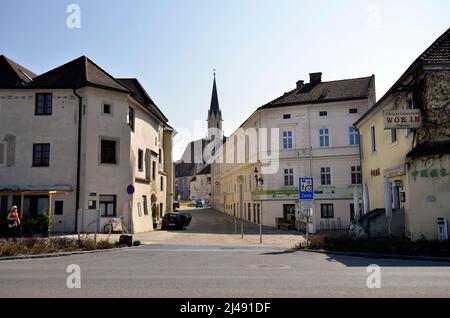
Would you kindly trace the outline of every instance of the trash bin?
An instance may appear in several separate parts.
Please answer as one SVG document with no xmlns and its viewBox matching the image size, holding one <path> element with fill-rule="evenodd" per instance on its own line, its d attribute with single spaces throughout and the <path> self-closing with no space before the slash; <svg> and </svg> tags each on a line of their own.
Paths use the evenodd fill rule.
<svg viewBox="0 0 450 318">
<path fill-rule="evenodd" d="M 129 247 L 132 247 L 132 235 L 120 235 L 119 242 L 119 244 L 123 244 Z"/>
</svg>

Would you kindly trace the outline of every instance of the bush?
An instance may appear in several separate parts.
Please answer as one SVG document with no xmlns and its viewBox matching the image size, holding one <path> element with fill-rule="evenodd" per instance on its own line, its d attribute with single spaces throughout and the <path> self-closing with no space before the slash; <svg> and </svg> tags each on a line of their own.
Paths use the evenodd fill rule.
<svg viewBox="0 0 450 318">
<path fill-rule="evenodd" d="M 141 241 L 137 240 L 133 242 L 133 246 L 140 246 L 141 245 Z"/>
</svg>

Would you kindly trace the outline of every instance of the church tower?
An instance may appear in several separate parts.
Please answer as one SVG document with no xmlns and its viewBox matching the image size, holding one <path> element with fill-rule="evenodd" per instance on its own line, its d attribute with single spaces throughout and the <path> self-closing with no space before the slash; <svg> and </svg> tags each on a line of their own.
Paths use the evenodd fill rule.
<svg viewBox="0 0 450 318">
<path fill-rule="evenodd" d="M 218 138 L 223 138 L 222 125 L 222 116 L 219 104 L 217 91 L 215 75 L 216 75 L 214 70 L 214 76 L 212 94 L 210 108 L 208 112 L 208 134 L 207 138 L 210 142 Z"/>
</svg>

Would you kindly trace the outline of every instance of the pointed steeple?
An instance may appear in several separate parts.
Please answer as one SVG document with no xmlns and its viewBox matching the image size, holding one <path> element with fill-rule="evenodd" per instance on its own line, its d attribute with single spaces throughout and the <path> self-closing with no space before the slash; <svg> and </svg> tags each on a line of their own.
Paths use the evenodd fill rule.
<svg viewBox="0 0 450 318">
<path fill-rule="evenodd" d="M 221 113 L 219 105 L 217 90 L 216 84 L 216 80 L 215 75 L 216 77 L 215 69 L 214 71 L 214 76 L 212 94 L 210 108 L 208 114 L 208 120 L 213 114 L 217 117 L 220 116 L 221 118 Z"/>
<path fill-rule="evenodd" d="M 222 116 L 221 111 L 219 105 L 217 90 L 216 81 L 216 77 L 215 79 L 216 73 L 214 68 L 214 74 L 213 85 L 211 101 L 210 108 L 208 112 L 208 119 L 207 117 L 208 125 L 208 140 L 213 140 L 217 137 L 221 139 L 223 135 L 222 130 Z"/>
</svg>

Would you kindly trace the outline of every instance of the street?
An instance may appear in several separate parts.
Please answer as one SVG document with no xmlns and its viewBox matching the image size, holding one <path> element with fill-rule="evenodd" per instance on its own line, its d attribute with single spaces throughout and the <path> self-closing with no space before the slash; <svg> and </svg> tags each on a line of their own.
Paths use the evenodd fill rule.
<svg viewBox="0 0 450 318">
<path fill-rule="evenodd" d="M 158 232 L 135 235 L 135 239 L 140 239 L 147 244 L 140 247 L 101 253 L 52 258 L 6 261 L 0 261 L 0 297 L 187 297 L 191 298 L 214 297 L 423 297 L 450 297 L 450 264 L 434 262 L 374 259 L 303 252 L 286 252 L 293 242 L 301 240 L 301 236 L 291 233 L 265 229 L 264 244 L 259 244 L 258 227 L 246 223 L 244 228 L 247 232 L 242 240 L 238 225 L 238 235 L 234 235 L 234 220 L 230 217 L 209 209 L 196 210 L 192 209 L 193 221 L 186 232 Z M 69 264 L 78 264 L 81 270 L 81 288 L 69 289 L 65 283 L 69 274 L 66 270 Z M 369 289 L 366 283 L 368 277 L 367 266 L 375 263 L 381 267 L 381 288 Z"/>
</svg>

